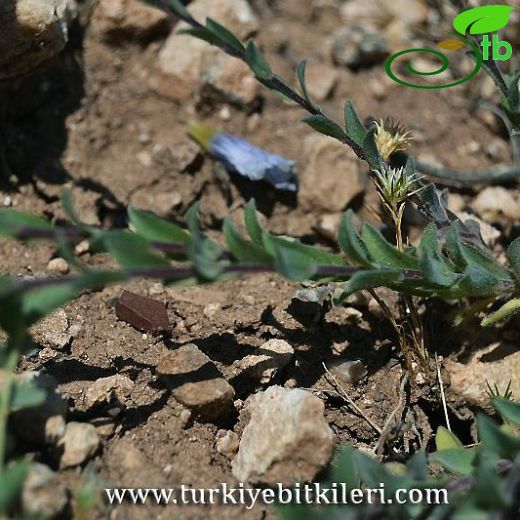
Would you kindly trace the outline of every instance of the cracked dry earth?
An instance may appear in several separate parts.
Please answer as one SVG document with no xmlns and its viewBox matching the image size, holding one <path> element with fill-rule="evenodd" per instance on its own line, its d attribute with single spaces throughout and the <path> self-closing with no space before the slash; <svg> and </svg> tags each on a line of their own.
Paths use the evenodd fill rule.
<svg viewBox="0 0 520 520">
<path fill-rule="evenodd" d="M 225 482 L 236 486 L 238 478 L 258 484 L 325 477 L 333 451 L 347 442 L 368 452 L 378 446 L 379 433 L 346 403 L 341 390 L 381 429 L 394 410 L 399 420 L 386 429 L 380 454 L 394 450 L 400 458 L 431 443 L 431 434 L 443 420 L 436 383 L 424 376 L 408 403 L 403 403 L 400 388 L 403 371 L 398 361 L 395 337 L 374 302 L 361 297 L 333 309 L 276 275 L 259 275 L 209 286 L 165 288 L 146 280 L 84 294 L 35 329 L 38 349 L 24 360 L 19 372 L 37 371 L 54 395 L 43 418 L 18 417 L 13 426 L 19 441 L 16 449 L 55 471 L 48 483 L 64 502 L 52 505 L 62 518 L 79 517 L 76 493 L 92 482 L 99 487 L 212 487 Z M 3 87 L 2 176 L 1 194 L 4 205 L 43 215 L 58 223 L 65 218 L 58 199 L 64 187 L 72 189 L 81 218 L 102 227 L 124 227 L 126 206 L 130 203 L 182 223 L 187 207 L 199 200 L 204 228 L 220 241 L 222 219 L 230 213 L 240 227 L 245 201 L 254 196 L 267 229 L 330 248 L 342 211 L 351 206 L 361 219 L 373 220 L 378 198 L 364 170 L 345 149 L 318 136 L 300 122 L 301 112 L 255 86 L 225 59 L 199 76 L 185 72 L 180 89 L 168 53 L 201 57 L 186 39 L 176 46 L 170 42 L 171 22 L 134 0 L 101 2 L 71 28 L 69 44 L 58 59 L 41 71 Z M 416 93 L 388 83 L 379 65 L 353 71 L 332 61 L 329 36 L 344 28 L 339 14 L 344 3 L 288 0 L 273 2 L 234 0 L 218 3 L 196 0 L 191 5 L 242 32 L 243 38 L 255 32 L 274 68 L 288 78 L 299 58 L 309 57 L 310 87 L 326 111 L 341 120 L 342 102 L 349 97 L 364 117 L 395 116 L 415 134 L 414 153 L 425 158 L 438 158 L 451 167 L 482 167 L 510 160 L 508 146 L 495 121 L 471 113 L 463 91 L 455 91 L 449 99 L 438 93 L 426 93 L 419 104 Z M 471 379 L 483 370 L 516 370 L 519 361 L 511 347 L 519 337 L 513 324 L 504 331 L 450 330 L 445 321 L 447 305 L 428 309 L 429 324 L 438 330 L 439 351 L 452 366 L 450 373 L 459 390 L 450 388 L 450 374 L 444 374 L 453 423 L 464 441 L 472 442 L 471 415 L 483 402 Z M 301 187 L 297 197 L 282 196 L 266 186 L 230 177 L 186 136 L 185 123 L 196 118 L 298 161 Z M 86 513 L 86 518 L 275 518 L 275 510 L 262 504 L 249 511 L 239 506 L 108 506 L 102 500 Z M 34 247 L 1 240 L 2 271 L 19 276 L 61 274 L 69 268 L 55 259 L 57 253 L 50 244 Z M 154 335 L 140 331 L 116 317 L 116 302 L 124 290 L 153 298 L 166 306 L 171 329 Z M 493 235 L 497 250 L 515 233 L 513 216 L 491 211 L 488 196 L 475 208 L 473 191 L 455 192 L 450 202 L 456 211 L 472 210 L 497 226 Z M 77 251 L 89 265 L 110 265 L 110 260 L 79 245 Z M 236 449 L 256 440 L 259 448 L 246 460 Z M 27 422 L 49 419 L 45 433 L 32 431 Z M 250 18 L 241 26 L 232 14 L 246 8 Z M 429 23 L 421 8 L 415 23 L 422 26 Z M 409 218 L 411 237 L 421 223 Z M 323 363 L 331 369 L 337 383 L 326 373 Z"/>
</svg>

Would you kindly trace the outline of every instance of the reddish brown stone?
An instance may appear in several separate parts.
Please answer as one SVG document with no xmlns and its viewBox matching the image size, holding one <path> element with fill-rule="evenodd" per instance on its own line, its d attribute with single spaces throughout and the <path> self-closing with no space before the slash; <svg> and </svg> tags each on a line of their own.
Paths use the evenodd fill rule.
<svg viewBox="0 0 520 520">
<path fill-rule="evenodd" d="M 170 326 L 166 308 L 162 302 L 130 292 L 124 291 L 118 300 L 115 308 L 117 317 L 121 320 L 126 322 L 138 329 L 147 332 L 157 332 L 169 330 Z"/>
</svg>

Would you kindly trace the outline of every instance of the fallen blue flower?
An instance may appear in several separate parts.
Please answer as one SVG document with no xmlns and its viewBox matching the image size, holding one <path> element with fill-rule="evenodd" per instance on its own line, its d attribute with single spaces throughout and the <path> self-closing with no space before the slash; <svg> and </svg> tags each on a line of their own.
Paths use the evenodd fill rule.
<svg viewBox="0 0 520 520">
<path fill-rule="evenodd" d="M 279 190 L 296 192 L 298 188 L 295 173 L 295 161 L 289 160 L 280 155 L 274 154 L 255 146 L 243 139 L 227 134 L 219 132 L 198 123 L 190 123 L 188 130 L 191 136 L 197 140 L 208 151 L 224 164 L 226 168 L 254 181 L 265 180 Z"/>
</svg>

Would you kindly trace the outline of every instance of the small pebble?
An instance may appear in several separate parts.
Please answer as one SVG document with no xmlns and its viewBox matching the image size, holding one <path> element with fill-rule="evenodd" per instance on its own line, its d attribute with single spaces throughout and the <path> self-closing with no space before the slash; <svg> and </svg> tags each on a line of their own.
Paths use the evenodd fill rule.
<svg viewBox="0 0 520 520">
<path fill-rule="evenodd" d="M 47 266 L 47 271 L 55 273 L 63 274 L 67 274 L 70 270 L 67 261 L 60 257 L 58 257 L 50 260 Z"/>
</svg>

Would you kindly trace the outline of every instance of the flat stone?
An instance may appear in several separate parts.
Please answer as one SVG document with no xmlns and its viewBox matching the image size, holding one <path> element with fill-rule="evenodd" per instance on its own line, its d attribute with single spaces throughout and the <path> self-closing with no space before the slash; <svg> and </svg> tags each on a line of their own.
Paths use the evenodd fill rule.
<svg viewBox="0 0 520 520">
<path fill-rule="evenodd" d="M 333 452 L 333 433 L 324 418 L 324 403 L 311 393 L 301 389 L 288 389 L 273 385 L 265 391 L 252 396 L 245 410 L 251 417 L 243 432 L 238 453 L 232 462 L 232 470 L 235 477 L 241 482 L 270 485 L 280 482 L 286 485 L 302 482 L 312 481 L 329 463 Z"/>
<path fill-rule="evenodd" d="M 444 365 L 450 379 L 450 393 L 464 398 L 472 403 L 484 408 L 488 407 L 490 402 L 487 392 L 487 381 L 492 386 L 497 383 L 498 388 L 503 391 L 511 380 L 511 391 L 515 397 L 520 395 L 520 352 L 516 345 L 497 342 L 478 352 L 466 363 L 460 363 L 449 359 L 445 360 Z"/>
<path fill-rule="evenodd" d="M 189 27 L 182 21 L 176 26 L 176 30 L 169 36 L 159 54 L 156 71 L 149 79 L 150 88 L 158 93 L 174 100 L 187 101 L 200 93 L 199 88 L 208 85 L 232 102 L 248 103 L 255 98 L 258 86 L 247 66 L 239 61 L 228 56 L 204 42 L 187 35 L 177 34 L 181 30 Z M 222 0 L 218 2 L 211 0 L 197 0 L 189 5 L 189 12 L 197 19 L 203 21 L 209 17 L 224 25 L 234 32 L 243 41 L 256 32 L 259 26 L 258 20 L 246 0 Z"/>
<path fill-rule="evenodd" d="M 85 396 L 85 402 L 87 409 L 89 409 L 99 404 L 105 403 L 109 403 L 115 400 L 119 403 L 124 403 L 125 401 L 131 393 L 135 386 L 134 382 L 125 375 L 117 374 L 116 375 L 96 380 L 87 390 Z"/>
<path fill-rule="evenodd" d="M 127 291 L 124 291 L 118 300 L 115 308 L 117 317 L 121 320 L 126 322 L 138 329 L 147 332 L 159 332 L 169 330 L 170 326 L 166 308 L 164 304 L 156 300 Z"/>
<path fill-rule="evenodd" d="M 196 419 L 204 421 L 210 421 L 227 414 L 232 407 L 234 395 L 234 389 L 222 376 L 209 357 L 199 350 L 195 344 L 188 344 L 170 352 L 163 358 L 155 369 L 161 380 L 172 392 L 173 397 L 184 406 L 192 411 Z"/>
<path fill-rule="evenodd" d="M 246 356 L 236 361 L 233 365 L 240 371 L 245 372 L 257 379 L 263 384 L 269 383 L 276 375 L 281 370 L 290 362 L 294 354 L 294 349 L 289 343 L 281 339 L 272 339 L 262 344 L 258 349 L 258 353 Z"/>
<path fill-rule="evenodd" d="M 306 86 L 311 98 L 319 102 L 325 101 L 328 97 L 329 98 L 339 79 L 339 73 L 335 68 L 329 65 L 317 63 L 311 63 L 307 65 L 306 74 Z"/>
<path fill-rule="evenodd" d="M 65 433 L 58 443 L 58 447 L 62 448 L 63 452 L 60 461 L 60 468 L 64 469 L 80 465 L 92 458 L 99 448 L 100 440 L 95 427 L 91 424 L 75 422 L 71 422 L 66 425 Z"/>
<path fill-rule="evenodd" d="M 481 217 L 486 220 L 492 220 L 501 215 L 516 222 L 520 219 L 520 200 L 511 191 L 499 186 L 487 187 L 480 192 L 474 200 L 472 206 L 475 212 Z"/>
<path fill-rule="evenodd" d="M 91 20 L 91 25 L 94 30 L 110 41 L 118 41 L 122 39 L 144 40 L 147 41 L 168 33 L 170 26 L 167 13 L 161 10 L 148 5 L 138 0 L 104 0 L 97 4 Z"/>
<path fill-rule="evenodd" d="M 67 314 L 63 309 L 59 309 L 46 317 L 32 327 L 32 332 L 37 342 L 43 346 L 49 347 L 56 350 L 64 350 L 70 343 L 73 336 L 69 328 L 69 322 Z"/>
<path fill-rule="evenodd" d="M 352 151 L 346 146 L 325 136 L 310 134 L 304 141 L 304 150 L 306 167 L 299 177 L 300 183 L 299 199 L 304 209 L 311 210 L 322 210 L 330 213 L 343 211 L 350 202 L 365 191 L 368 181 L 368 177 L 360 165 L 359 161 Z"/>
</svg>

